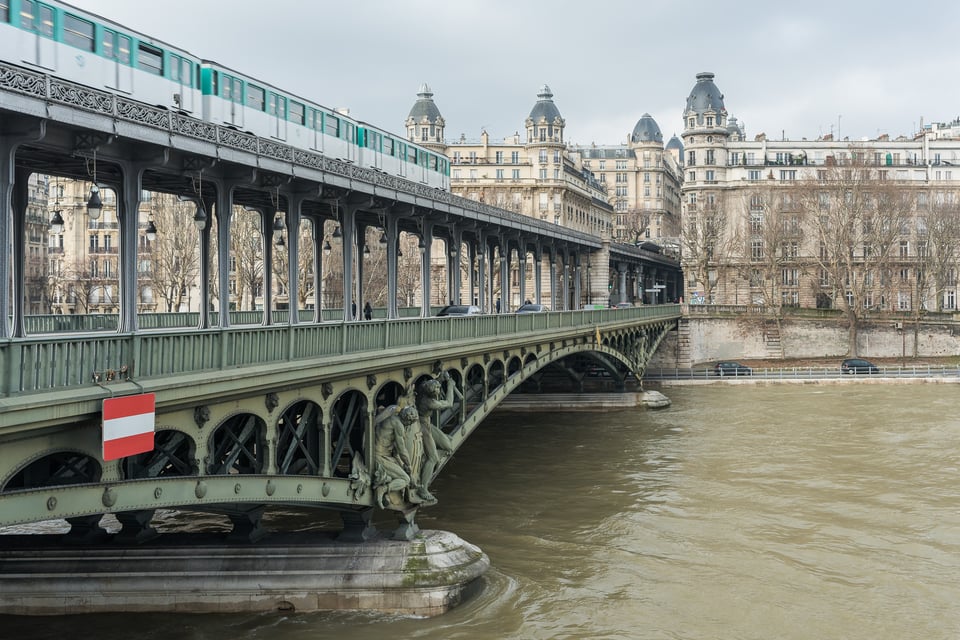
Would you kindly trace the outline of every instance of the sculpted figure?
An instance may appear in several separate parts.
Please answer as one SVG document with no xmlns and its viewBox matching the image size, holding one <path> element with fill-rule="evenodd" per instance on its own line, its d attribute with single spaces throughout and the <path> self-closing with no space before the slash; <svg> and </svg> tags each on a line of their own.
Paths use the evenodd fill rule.
<svg viewBox="0 0 960 640">
<path fill-rule="evenodd" d="M 417 410 L 411 406 L 401 409 L 396 405 L 391 405 L 379 413 L 375 419 L 374 482 L 377 503 L 386 509 L 392 505 L 390 494 L 397 493 L 397 502 L 402 502 L 402 492 L 409 488 L 412 493 L 419 483 L 414 474 L 415 452 L 411 452 L 410 445 L 417 444 L 409 435 L 409 431 L 420 429 L 415 424 L 418 420 Z"/>
<path fill-rule="evenodd" d="M 435 501 L 436 499 L 427 489 L 440 460 L 441 450 L 446 454 L 452 453 L 454 447 L 448 436 L 433 422 L 434 412 L 453 407 L 456 390 L 454 380 L 444 371 L 437 379 L 426 380 L 418 386 L 416 397 L 417 409 L 420 419 L 420 432 L 424 453 L 424 460 L 419 479 L 419 494 L 424 500 Z"/>
</svg>

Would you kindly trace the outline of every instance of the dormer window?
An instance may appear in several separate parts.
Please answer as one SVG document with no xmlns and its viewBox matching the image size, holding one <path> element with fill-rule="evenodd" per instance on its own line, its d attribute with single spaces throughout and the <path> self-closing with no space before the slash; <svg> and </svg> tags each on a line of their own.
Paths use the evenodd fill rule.
<svg viewBox="0 0 960 640">
<path fill-rule="evenodd" d="M 706 118 L 706 127 L 710 127 L 714 126 L 714 119 L 711 115 Z"/>
<path fill-rule="evenodd" d="M 688 127 L 692 128 L 695 127 L 695 117 L 690 117 L 688 120 Z"/>
</svg>

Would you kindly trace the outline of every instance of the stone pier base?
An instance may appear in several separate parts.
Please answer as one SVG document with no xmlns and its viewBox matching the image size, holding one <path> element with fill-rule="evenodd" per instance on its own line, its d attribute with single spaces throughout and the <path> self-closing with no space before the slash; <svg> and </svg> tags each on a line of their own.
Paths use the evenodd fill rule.
<svg viewBox="0 0 960 640">
<path fill-rule="evenodd" d="M 446 531 L 421 531 L 412 541 L 376 540 L 346 544 L 320 534 L 287 534 L 272 536 L 257 544 L 239 545 L 202 544 L 182 537 L 142 546 L 105 545 L 73 548 L 35 544 L 22 539 L 1 542 L 0 553 L 0 614 L 49 615 L 101 612 L 173 612 L 206 613 L 271 611 L 366 610 L 415 616 L 435 616 L 455 607 L 467 596 L 490 565 L 481 549 Z"/>
</svg>

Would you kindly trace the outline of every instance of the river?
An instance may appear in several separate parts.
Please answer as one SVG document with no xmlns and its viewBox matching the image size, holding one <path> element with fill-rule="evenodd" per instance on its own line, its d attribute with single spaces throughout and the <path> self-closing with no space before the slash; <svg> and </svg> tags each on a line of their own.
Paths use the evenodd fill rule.
<svg viewBox="0 0 960 640">
<path fill-rule="evenodd" d="M 441 502 L 418 517 L 421 528 L 450 530 L 486 551 L 492 563 L 479 594 L 442 617 L 418 619 L 363 613 L 196 615 L 117 614 L 44 618 L 0 617 L 5 637 L 61 639 L 79 632 L 88 638 L 317 640 L 324 639 L 687 639 L 943 639 L 960 637 L 960 420 L 956 411 L 960 388 L 951 384 L 853 384 L 831 385 L 718 385 L 663 388 L 674 404 L 664 411 L 627 410 L 610 413 L 495 414 L 473 435 L 433 485 Z M 275 513 L 272 520 L 301 529 L 316 526 L 304 513 Z M 187 526 L 173 515 L 165 527 Z"/>
</svg>

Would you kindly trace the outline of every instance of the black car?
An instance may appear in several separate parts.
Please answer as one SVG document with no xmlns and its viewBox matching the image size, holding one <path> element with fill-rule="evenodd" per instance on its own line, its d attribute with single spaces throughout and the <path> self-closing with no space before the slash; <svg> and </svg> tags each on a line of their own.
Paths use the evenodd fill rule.
<svg viewBox="0 0 960 640">
<path fill-rule="evenodd" d="M 460 316 L 476 315 L 481 313 L 480 307 L 473 305 L 448 305 L 442 309 L 437 313 L 437 317 Z"/>
<path fill-rule="evenodd" d="M 841 372 L 845 374 L 877 374 L 880 372 L 878 367 L 872 363 L 866 360 L 858 358 L 850 358 L 842 361 L 841 366 Z"/>
<path fill-rule="evenodd" d="M 732 361 L 722 361 L 715 364 L 714 369 L 714 373 L 719 376 L 748 376 L 752 375 L 752 369 L 738 362 Z"/>
</svg>

